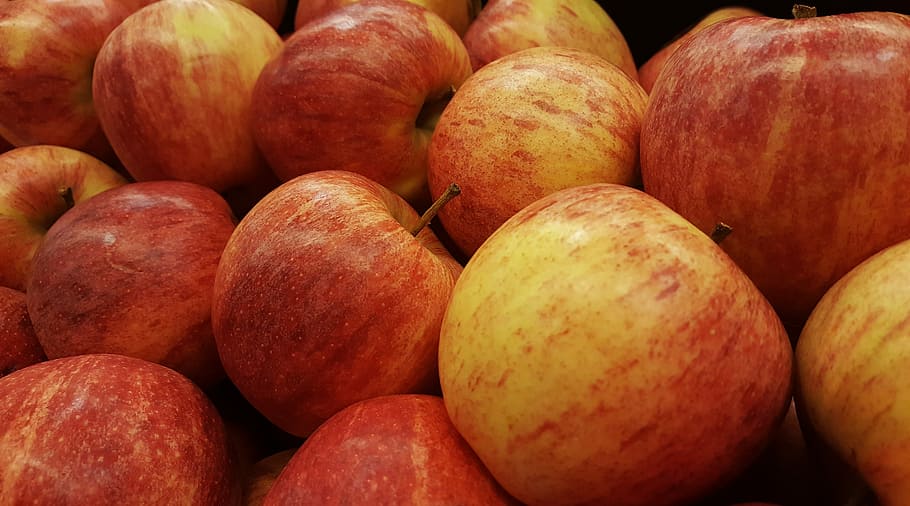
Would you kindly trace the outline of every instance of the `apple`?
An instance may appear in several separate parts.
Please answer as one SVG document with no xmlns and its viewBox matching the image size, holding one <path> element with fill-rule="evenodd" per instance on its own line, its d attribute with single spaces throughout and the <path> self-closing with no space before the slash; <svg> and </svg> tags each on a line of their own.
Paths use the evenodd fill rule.
<svg viewBox="0 0 910 506">
<path fill-rule="evenodd" d="M 440 322 L 461 265 L 446 251 L 428 227 L 412 235 L 419 222 L 417 214 L 400 196 L 362 175 L 344 171 L 319 171 L 296 177 L 267 195 L 241 220 L 224 251 L 216 273 L 212 320 L 218 351 L 228 377 L 250 403 L 282 430 L 304 438 L 332 415 L 354 402 L 384 394 L 428 392 L 438 385 L 436 358 Z"/>
<path fill-rule="evenodd" d="M 435 123 L 452 94 L 471 73 L 468 55 L 457 33 L 438 15 L 420 6 L 401 0 L 364 0 L 337 9 L 294 32 L 285 42 L 284 48 L 263 70 L 253 92 L 253 129 L 256 141 L 277 176 L 283 181 L 317 170 L 343 170 L 360 173 L 403 196 L 415 207 L 422 210 L 430 201 L 426 181 L 426 152 Z"/>
<path fill-rule="evenodd" d="M 98 53 L 92 85 L 99 120 L 117 155 L 131 175 L 138 181 L 174 179 L 200 184 L 221 192 L 254 185 L 273 177 L 255 144 L 250 123 L 252 89 L 265 63 L 280 50 L 283 41 L 267 22 L 247 8 L 228 0 L 162 0 L 139 10 L 114 29 Z"/>
<path fill-rule="evenodd" d="M 36 145 L 13 149 L 0 155 L 0 285 L 24 291 L 31 271 L 34 254 L 44 239 L 49 227 L 72 206 L 81 204 L 101 192 L 126 184 L 127 180 L 111 167 L 94 157 L 83 152 L 60 146 Z"/>
<path fill-rule="evenodd" d="M 266 495 L 282 471 L 293 456 L 298 448 L 294 447 L 277 452 L 258 461 L 252 466 L 247 476 L 246 476 L 242 502 L 243 506 L 261 506 Z"/>
<path fill-rule="evenodd" d="M 224 377 L 212 334 L 211 305 L 215 273 L 223 249 L 234 229 L 235 221 L 226 202 L 214 190 L 192 183 L 170 180 L 132 183 L 103 193 L 71 209 L 53 224 L 34 258 L 33 271 L 26 290 L 28 310 L 38 339 L 49 358 L 95 353 L 119 353 L 170 366 L 207 389 Z"/>
<path fill-rule="evenodd" d="M 910 316 L 907 311 L 910 293 L 910 240 L 905 240 L 876 253 L 848 272 L 827 291 L 812 312 L 798 339 L 796 350 L 797 400 L 806 416 L 801 420 L 849 466 L 854 468 L 875 493 L 881 506 L 910 505 L 910 413 L 905 407 L 910 395 Z"/>
<path fill-rule="evenodd" d="M 303 444 L 286 465 L 265 497 L 263 506 L 274 506 L 311 502 L 323 505 L 366 504 L 406 504 L 431 506 L 445 504 L 505 505 L 517 503 L 493 480 L 488 471 L 452 425 L 441 397 L 425 395 L 390 395 L 368 399 L 347 407 L 322 424 Z"/>
<path fill-rule="evenodd" d="M 505 56 L 479 70 L 467 80 L 442 113 L 431 140 L 428 152 L 428 179 L 432 198 L 438 197 L 452 181 L 457 181 L 463 194 L 439 211 L 439 222 L 466 256 L 473 254 L 483 241 L 516 212 L 545 195 L 567 187 L 604 182 L 633 185 L 638 183 L 638 138 L 648 97 L 637 83 L 613 64 L 585 51 L 550 46 L 526 49 Z"/>
<path fill-rule="evenodd" d="M 742 472 L 769 443 L 786 412 L 790 399 L 792 349 L 779 317 L 750 280 L 711 239 L 653 197 L 625 185 L 601 183 L 563 189 L 541 198 L 512 216 L 474 253 L 456 284 L 441 327 L 438 359 L 443 400 L 455 426 L 507 492 L 526 504 L 610 504 L 616 506 L 656 506 L 689 504 L 703 498 Z"/>
<path fill-rule="evenodd" d="M 0 286 L 0 378 L 25 367 L 44 361 L 46 357 L 36 337 L 27 312 L 26 298 L 24 293 L 7 287 Z"/>
<path fill-rule="evenodd" d="M 7 504 L 57 505 L 62 504 L 173 504 L 224 506 L 239 504 L 239 482 L 233 473 L 223 426 L 216 411 L 204 394 L 188 379 L 167 368 L 132 357 L 100 354 L 56 359 L 33 365 L 0 379 L 0 502 Z"/>
<path fill-rule="evenodd" d="M 794 338 L 824 291 L 851 268 L 880 249 L 910 237 L 910 198 L 897 188 L 910 187 L 910 137 L 907 133 L 910 98 L 905 83 L 910 81 L 910 17 L 880 11 L 793 19 L 743 17 L 714 24 L 695 34 L 672 55 L 656 81 L 642 124 L 641 166 L 644 189 L 706 232 L 722 221 L 733 229 L 721 246 L 753 280 L 778 311 Z"/>
<path fill-rule="evenodd" d="M 481 9 L 481 0 L 407 0 L 412 3 L 422 6 L 437 14 L 453 28 L 459 36 L 463 36 L 468 27 Z M 354 3 L 360 0 L 312 0 L 299 2 L 296 8 L 294 22 L 295 30 L 300 28 L 309 22 L 323 16 L 340 7 Z"/>
<path fill-rule="evenodd" d="M 47 144 L 64 146 L 89 152 L 110 164 L 113 160 L 113 153 L 99 125 L 92 99 L 91 81 L 93 65 L 98 52 L 108 34 L 130 14 L 151 0 L 31 0 L 27 1 L 5 1 L 0 12 L 0 57 L 0 135 L 16 146 Z"/>
<path fill-rule="evenodd" d="M 522 49 L 540 46 L 558 46 L 574 48 L 591 52 L 618 66 L 632 78 L 637 80 L 637 70 L 633 56 L 625 38 L 614 21 L 597 0 L 488 0 L 463 37 L 474 71 L 499 58 Z"/>
<path fill-rule="evenodd" d="M 748 16 L 762 16 L 761 12 L 751 8 L 742 6 L 724 6 L 710 12 L 689 29 L 680 37 L 673 40 L 648 58 L 638 69 L 638 81 L 647 93 L 651 92 L 654 82 L 665 64 L 668 57 L 693 34 L 715 23 L 725 20 Z"/>
</svg>

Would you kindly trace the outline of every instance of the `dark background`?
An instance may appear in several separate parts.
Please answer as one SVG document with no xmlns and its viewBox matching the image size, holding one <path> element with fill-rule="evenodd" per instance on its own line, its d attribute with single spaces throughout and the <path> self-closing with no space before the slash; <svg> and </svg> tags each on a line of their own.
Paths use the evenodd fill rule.
<svg viewBox="0 0 910 506">
<path fill-rule="evenodd" d="M 620 29 L 627 41 L 638 66 L 668 42 L 680 35 L 711 11 L 721 7 L 738 5 L 752 8 L 772 17 L 790 18 L 793 2 L 779 1 L 701 1 L 671 0 L 664 2 L 651 2 L 644 0 L 626 0 L 618 1 L 598 0 Z M 811 4 L 817 7 L 819 15 L 828 15 L 848 12 L 865 11 L 890 11 L 910 14 L 910 0 L 872 1 L 828 1 Z M 293 28 L 293 18 L 298 0 L 289 0 L 287 14 L 280 31 L 285 34 Z"/>
</svg>

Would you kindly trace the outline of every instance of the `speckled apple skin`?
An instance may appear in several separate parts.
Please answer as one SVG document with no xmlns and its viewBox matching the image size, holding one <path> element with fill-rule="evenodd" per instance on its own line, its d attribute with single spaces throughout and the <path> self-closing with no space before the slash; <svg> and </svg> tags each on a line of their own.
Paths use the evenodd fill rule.
<svg viewBox="0 0 910 506">
<path fill-rule="evenodd" d="M 223 198 L 211 189 L 197 184 L 170 180 L 127 184 L 99 195 L 64 214 L 51 228 L 34 261 L 34 271 L 27 288 L 28 311 L 38 338 L 49 358 L 91 353 L 118 353 L 145 359 L 171 367 L 208 388 L 224 377 L 215 345 L 211 322 L 211 307 L 215 273 L 222 251 L 234 229 L 235 219 Z"/>
<path fill-rule="evenodd" d="M 569 188 L 540 199 L 510 218 L 470 259 L 456 285 L 440 331 L 439 365 L 443 399 L 456 427 L 507 491 L 524 503 L 534 505 L 668 506 L 693 503 L 740 473 L 771 440 L 791 401 L 792 349 L 781 322 L 759 291 L 712 240 L 657 200 L 631 187 L 606 183 Z"/>
<path fill-rule="evenodd" d="M 294 178 L 265 197 L 239 224 L 226 248 L 217 272 L 213 305 L 213 323 L 218 350 L 228 376 L 253 406 L 283 430 L 304 437 L 332 415 L 354 402 L 385 394 L 429 392 L 438 387 L 436 357 L 440 322 L 461 267 L 426 226 L 415 238 L 409 230 L 418 222 L 418 214 L 398 195 L 359 174 L 342 171 L 319 171 Z"/>
<path fill-rule="evenodd" d="M 31 504 L 37 506 L 155 504 L 230 506 L 238 504 L 240 488 L 233 472 L 224 428 L 215 408 L 200 390 L 186 378 L 167 368 L 138 359 L 117 355 L 85 355 L 42 362 L 0 379 L 0 504 Z"/>
<path fill-rule="evenodd" d="M 391 395 L 369 399 L 345 408 L 320 426 L 292 457 L 266 496 L 263 506 L 279 506 L 287 504 L 337 506 L 355 503 L 383 505 L 444 506 L 468 505 L 517 506 L 518 502 L 505 493 L 451 423 L 441 398 L 427 395 Z"/>
</svg>

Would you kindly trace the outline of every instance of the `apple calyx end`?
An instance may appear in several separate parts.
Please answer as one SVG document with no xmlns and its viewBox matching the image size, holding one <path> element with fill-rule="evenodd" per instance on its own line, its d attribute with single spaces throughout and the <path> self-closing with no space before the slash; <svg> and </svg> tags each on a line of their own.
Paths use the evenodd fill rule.
<svg viewBox="0 0 910 506">
<path fill-rule="evenodd" d="M 714 243 L 719 245 L 733 230 L 731 226 L 723 222 L 718 222 L 715 226 L 710 235 L 710 237 Z"/>
<path fill-rule="evenodd" d="M 435 202 L 423 213 L 411 232 L 412 236 L 416 237 L 419 233 L 435 216 L 444 205 L 453 198 L 461 193 L 461 188 L 455 183 L 451 183 Z"/>
<path fill-rule="evenodd" d="M 58 193 L 64 201 L 67 211 L 75 206 L 75 201 L 72 187 L 68 186 L 65 186 L 58 189 Z"/>
<path fill-rule="evenodd" d="M 815 6 L 811 6 L 800 4 L 794 4 L 791 11 L 794 19 L 802 19 L 813 18 L 817 16 L 817 9 Z"/>
</svg>

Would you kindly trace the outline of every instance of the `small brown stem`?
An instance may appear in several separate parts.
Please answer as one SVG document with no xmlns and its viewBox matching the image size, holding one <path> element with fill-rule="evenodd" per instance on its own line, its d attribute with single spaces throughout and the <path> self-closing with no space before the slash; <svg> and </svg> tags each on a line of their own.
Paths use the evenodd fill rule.
<svg viewBox="0 0 910 506">
<path fill-rule="evenodd" d="M 732 227 L 723 222 L 718 222 L 713 230 L 710 235 L 710 238 L 717 244 L 719 244 L 733 231 Z"/>
<path fill-rule="evenodd" d="M 815 6 L 810 6 L 799 4 L 794 4 L 792 10 L 792 14 L 795 19 L 802 19 L 813 18 L 817 16 L 817 10 Z"/>
<path fill-rule="evenodd" d="M 57 191 L 61 197 L 66 205 L 67 210 L 75 206 L 75 202 L 72 188 L 68 186 L 62 187 Z"/>
<path fill-rule="evenodd" d="M 442 207 L 450 200 L 461 193 L 460 187 L 455 183 L 451 183 L 440 197 L 424 212 L 415 226 L 411 231 L 412 236 L 416 237 L 421 230 L 431 221 Z"/>
</svg>

